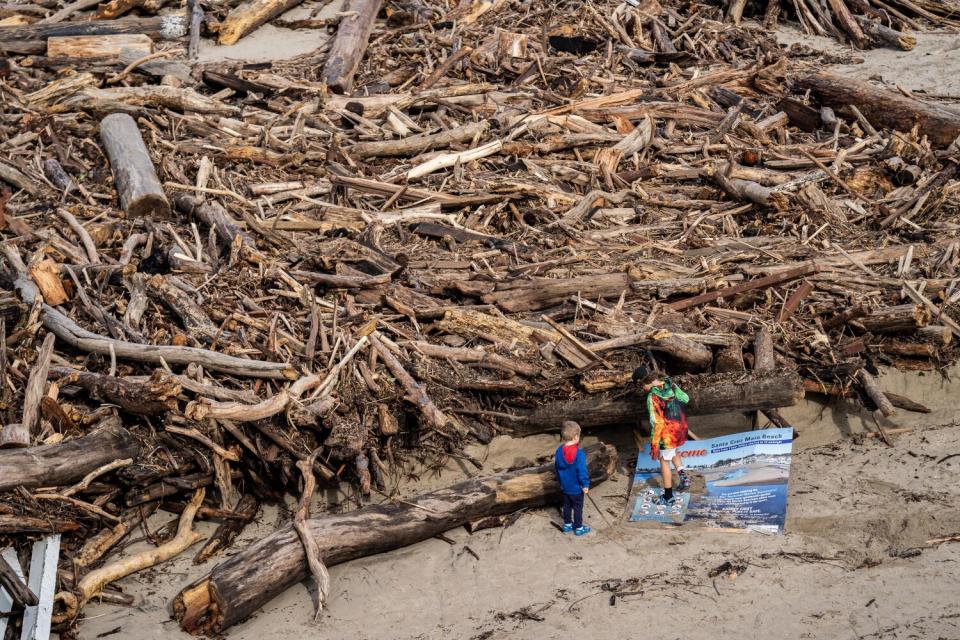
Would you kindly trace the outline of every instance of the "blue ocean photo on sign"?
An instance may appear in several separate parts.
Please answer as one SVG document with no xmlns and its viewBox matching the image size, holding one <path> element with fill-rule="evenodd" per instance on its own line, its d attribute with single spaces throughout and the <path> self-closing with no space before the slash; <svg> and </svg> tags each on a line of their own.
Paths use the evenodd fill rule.
<svg viewBox="0 0 960 640">
<path fill-rule="evenodd" d="M 639 455 L 631 495 L 630 521 L 679 522 L 699 522 L 709 527 L 736 530 L 751 530 L 769 533 L 783 533 L 786 519 L 789 476 L 793 437 L 792 429 L 784 428 L 739 433 L 705 440 L 689 441 L 677 449 L 685 468 L 694 476 L 702 477 L 703 483 L 695 482 L 693 490 L 683 495 L 682 520 L 676 513 L 666 517 L 644 506 L 649 495 L 660 491 L 659 462 L 651 459 L 649 443 Z"/>
</svg>

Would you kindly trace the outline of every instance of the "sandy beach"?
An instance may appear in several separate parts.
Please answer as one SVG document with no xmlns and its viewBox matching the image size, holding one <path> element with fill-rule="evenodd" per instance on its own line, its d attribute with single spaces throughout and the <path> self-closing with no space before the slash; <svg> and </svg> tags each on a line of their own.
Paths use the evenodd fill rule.
<svg viewBox="0 0 960 640">
<path fill-rule="evenodd" d="M 916 427 L 914 431 L 896 436 L 890 448 L 878 438 L 864 437 L 865 419 L 847 402 L 827 406 L 810 401 L 783 411 L 801 432 L 792 461 L 786 535 L 712 533 L 694 528 L 655 528 L 631 526 L 624 517 L 637 450 L 631 432 L 601 431 L 586 438 L 614 443 L 622 455 L 617 474 L 592 492 L 605 518 L 588 504 L 585 515 L 595 532 L 582 540 L 560 534 L 551 522 L 560 520 L 556 509 L 527 510 L 510 527 L 469 534 L 461 527 L 446 534 L 452 543 L 437 539 L 331 568 L 332 590 L 326 611 L 315 625 L 310 584 L 302 583 L 282 594 L 251 618 L 228 631 L 232 640 L 284 640 L 289 638 L 386 639 L 472 638 L 478 640 L 625 637 L 660 637 L 692 640 L 734 637 L 871 639 L 960 638 L 960 542 L 934 542 L 960 533 L 960 457 L 938 463 L 942 457 L 960 451 L 960 429 L 953 425 L 957 411 L 948 398 L 960 392 L 960 386 L 933 375 L 889 374 L 883 387 L 932 406 L 931 415 L 909 414 L 881 423 L 887 427 Z M 223 558 L 195 567 L 190 554 L 117 583 L 136 598 L 135 607 L 89 604 L 78 638 L 134 638 L 138 640 L 186 640 L 168 612 L 172 596 Z M 857 54 L 865 63 L 837 65 L 837 72 L 864 79 L 878 77 L 906 88 L 938 95 L 960 94 L 960 35 L 918 34 L 918 47 L 911 53 L 878 50 Z M 487 447 L 474 446 L 470 454 L 484 461 L 483 471 L 458 463 L 403 487 L 405 495 L 450 484 L 469 475 L 499 471 L 553 454 L 558 438 L 544 435 L 517 440 L 499 436 Z M 278 58 L 281 40 L 291 56 L 315 49 L 319 34 L 266 27 L 234 49 L 202 48 L 201 60 Z M 227 553 L 232 555 L 291 519 L 292 500 L 283 508 L 267 507 Z M 749 423 L 741 415 L 692 421 L 693 428 L 704 437 L 728 433 Z M 851 53 L 830 39 L 803 39 L 807 45 Z M 350 503 L 346 495 L 330 489 L 317 505 Z M 787 45 L 799 41 L 798 33 L 787 28 L 780 39 Z M 168 513 L 150 520 L 154 528 L 173 517 Z M 148 547 L 142 541 L 125 549 L 127 555 Z M 295 17 L 310 14 L 311 4 L 304 4 Z M 208 534 L 215 526 L 204 522 L 197 528 Z M 728 562 L 734 569 L 710 575 Z"/>
</svg>

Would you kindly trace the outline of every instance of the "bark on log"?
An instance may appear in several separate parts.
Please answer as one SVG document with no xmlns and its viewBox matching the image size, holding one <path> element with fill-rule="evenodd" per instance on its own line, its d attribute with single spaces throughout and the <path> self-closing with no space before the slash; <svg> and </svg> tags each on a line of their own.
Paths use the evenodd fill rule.
<svg viewBox="0 0 960 640">
<path fill-rule="evenodd" d="M 697 306 L 750 291 L 762 289 L 796 279 L 817 272 L 816 264 L 808 263 L 801 266 L 763 277 L 741 284 L 678 301 L 667 305 L 671 310 L 678 311 Z"/>
<path fill-rule="evenodd" d="M 307 524 L 325 565 L 330 566 L 419 542 L 481 516 L 502 514 L 547 504 L 559 498 L 560 492 L 552 463 L 497 475 L 475 478 L 395 504 L 372 505 L 352 512 L 308 520 Z M 215 635 L 252 614 L 275 596 L 307 577 L 307 562 L 301 542 L 292 526 L 288 525 L 214 568 L 211 573 L 179 593 L 173 602 L 173 614 L 185 631 L 194 634 Z M 586 448 L 592 484 L 602 482 L 612 473 L 616 460 L 616 449 L 602 444 Z"/>
<path fill-rule="evenodd" d="M 170 206 L 158 178 L 153 164 L 136 123 L 128 114 L 114 113 L 104 118 L 100 125 L 100 136 L 109 160 L 122 207 L 129 215 L 139 217 L 145 216 L 167 218 L 170 214 Z"/>
<path fill-rule="evenodd" d="M 487 304 L 495 304 L 506 312 L 518 312 L 544 309 L 563 302 L 572 295 L 581 294 L 584 299 L 594 300 L 605 298 L 617 298 L 624 293 L 628 298 L 635 295 L 631 285 L 631 277 L 625 273 L 612 273 L 608 274 L 583 276 L 563 279 L 533 278 L 523 286 L 500 290 L 483 296 L 481 300 Z"/>
<path fill-rule="evenodd" d="M 103 427 L 87 435 L 62 443 L 15 450 L 0 451 L 0 493 L 21 485 L 27 488 L 60 486 L 80 480 L 89 472 L 116 459 L 135 457 L 139 454 L 139 444 L 111 418 Z"/>
<path fill-rule="evenodd" d="M 865 82 L 824 72 L 820 72 L 799 79 L 796 85 L 799 90 L 811 90 L 823 104 L 837 108 L 853 105 L 875 126 L 879 125 L 900 131 L 910 131 L 914 125 L 919 125 L 920 135 L 926 135 L 935 145 L 946 146 L 953 142 L 960 134 L 960 114 L 926 102 L 904 96 L 900 93 L 880 88 Z"/>
<path fill-rule="evenodd" d="M 859 320 L 860 324 L 868 331 L 872 333 L 907 333 L 912 332 L 927 325 L 931 317 L 931 313 L 924 305 L 916 304 L 905 304 L 879 309 L 874 311 Z"/>
<path fill-rule="evenodd" d="M 805 395 L 801 379 L 794 372 L 786 374 L 733 377 L 729 375 L 702 375 L 679 379 L 678 383 L 691 397 L 686 409 L 687 415 L 706 415 L 731 412 L 748 412 L 794 405 Z M 646 416 L 645 396 L 638 390 L 625 397 L 606 399 L 594 397 L 582 400 L 547 403 L 526 412 L 514 411 L 509 417 L 501 416 L 497 419 L 517 436 L 548 432 L 558 432 L 563 420 L 574 420 L 584 428 L 635 424 L 639 416 Z"/>
<path fill-rule="evenodd" d="M 218 41 L 220 45 L 232 45 L 264 23 L 286 11 L 302 3 L 303 0 L 249 0 L 232 9 L 220 27 Z"/>
<path fill-rule="evenodd" d="M 22 609 L 28 606 L 37 606 L 39 602 L 37 597 L 20 578 L 14 570 L 3 557 L 0 557 L 0 584 L 6 591 L 16 609 Z"/>
<path fill-rule="evenodd" d="M 76 36 L 96 36 L 118 34 L 142 34 L 165 40 L 175 40 L 187 34 L 188 21 L 185 15 L 176 14 L 167 16 L 114 20 L 96 20 L 81 22 L 68 22 L 52 24 L 40 24 L 0 27 L 0 43 L 11 41 L 41 41 L 51 37 Z"/>
<path fill-rule="evenodd" d="M 471 123 L 433 134 L 421 134 L 395 140 L 363 142 L 355 144 L 347 149 L 349 154 L 358 158 L 396 156 L 408 156 L 430 150 L 446 148 L 455 143 L 470 141 L 476 137 L 481 136 L 490 128 L 486 120 L 478 123 Z"/>
<path fill-rule="evenodd" d="M 376 17 L 384 0 L 350 0 L 344 17 L 341 21 L 335 38 L 328 55 L 321 77 L 332 92 L 342 94 L 349 94 L 352 90 L 354 75 L 365 54 Z"/>
<path fill-rule="evenodd" d="M 115 34 L 111 35 L 87 36 L 72 36 L 52 37 L 47 40 L 47 55 L 52 58 L 73 59 L 80 60 L 84 59 L 108 57 L 113 58 L 117 57 L 124 48 L 128 48 L 138 53 L 140 57 L 147 56 L 153 52 L 153 42 L 148 35 L 141 34 Z"/>
<path fill-rule="evenodd" d="M 828 3 L 840 25 L 849 36 L 851 40 L 858 48 L 862 49 L 867 46 L 868 40 L 864 34 L 844 0 L 827 0 Z"/>
<path fill-rule="evenodd" d="M 173 376 L 161 370 L 155 370 L 146 383 L 130 381 L 123 378 L 61 368 L 54 368 L 53 373 L 64 376 L 58 380 L 61 387 L 68 385 L 76 385 L 87 391 L 94 399 L 119 406 L 123 410 L 134 415 L 161 415 L 177 407 L 177 397 L 181 391 L 181 386 Z"/>
<path fill-rule="evenodd" d="M 885 417 L 890 417 L 895 415 L 896 411 L 891 403 L 879 386 L 875 378 L 862 368 L 858 372 L 858 378 L 863 388 L 867 395 L 874 403 Z"/>
<path fill-rule="evenodd" d="M 876 43 L 890 47 L 906 51 L 912 50 L 916 45 L 916 39 L 913 35 L 906 34 L 886 26 L 877 21 L 862 15 L 855 16 L 857 22 L 865 34 L 871 38 Z"/>
</svg>

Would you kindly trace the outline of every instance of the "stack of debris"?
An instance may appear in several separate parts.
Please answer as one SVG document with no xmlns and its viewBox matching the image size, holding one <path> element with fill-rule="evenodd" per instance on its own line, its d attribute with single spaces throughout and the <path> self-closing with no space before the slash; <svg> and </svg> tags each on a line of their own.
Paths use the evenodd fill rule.
<svg viewBox="0 0 960 640">
<path fill-rule="evenodd" d="M 12 17 L 32 24 L 0 28 L 0 43 L 11 55 L 0 70 L 3 285 L 0 343 L 0 533 L 21 544 L 34 533 L 63 533 L 58 620 L 69 623 L 94 594 L 122 601 L 109 582 L 181 553 L 199 540 L 191 525 L 196 517 L 222 523 L 195 557 L 199 563 L 219 553 L 256 514 L 260 503 L 299 492 L 300 478 L 352 482 L 359 498 L 392 496 L 410 460 L 440 465 L 453 456 L 475 463 L 463 446 L 502 433 L 552 432 L 566 418 L 590 427 L 634 424 L 642 409 L 629 372 L 642 363 L 685 377 L 693 414 L 762 411 L 773 424 L 785 424 L 775 409 L 796 403 L 804 394 L 855 395 L 885 414 L 924 408 L 882 390 L 874 376 L 881 365 L 932 371 L 954 361 L 960 254 L 960 114 L 944 105 L 811 69 L 809 52 L 783 50 L 765 35 L 724 24 L 717 9 L 693 4 L 563 4 L 545 9 L 491 1 L 448 8 L 419 3 L 391 4 L 375 32 L 381 2 L 355 0 L 326 51 L 283 63 L 203 67 L 184 55 L 217 20 L 193 2 L 187 15 L 112 19 L 129 10 L 156 11 L 162 3 L 106 3 L 85 21 L 93 2 L 78 0 L 49 15 L 34 4 Z M 206 607 L 225 608 L 198 591 L 186 595 L 177 614 L 191 630 L 221 630 L 264 602 L 260 594 L 211 622 Z M 133 528 L 160 509 L 179 515 L 154 535 L 155 552 L 96 568 Z M 296 3 L 261 2 L 234 8 L 218 26 L 220 41 L 231 42 Z M 480 503 L 460 511 L 452 522 L 506 509 Z M 306 573 L 306 555 L 296 546 L 285 578 Z"/>
</svg>

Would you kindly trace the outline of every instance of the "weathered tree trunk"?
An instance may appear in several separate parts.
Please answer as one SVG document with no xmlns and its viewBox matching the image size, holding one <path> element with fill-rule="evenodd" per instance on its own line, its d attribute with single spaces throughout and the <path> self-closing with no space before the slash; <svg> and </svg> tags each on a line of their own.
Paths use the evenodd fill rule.
<svg viewBox="0 0 960 640">
<path fill-rule="evenodd" d="M 798 79 L 796 85 L 799 90 L 810 90 L 824 105 L 842 109 L 848 105 L 856 106 L 872 124 L 902 131 L 910 131 L 914 125 L 919 125 L 920 134 L 925 135 L 936 145 L 950 145 L 960 134 L 960 114 L 945 109 L 937 105 L 906 97 L 899 93 L 880 88 L 865 82 L 824 72 L 820 72 Z"/>
<path fill-rule="evenodd" d="M 111 35 L 50 37 L 47 42 L 47 55 L 52 58 L 77 59 L 83 59 L 107 57 L 117 57 L 123 49 L 128 48 L 138 53 L 140 57 L 153 53 L 153 42 L 148 35 L 140 34 L 113 34 Z"/>
<path fill-rule="evenodd" d="M 366 52 L 368 41 L 383 0 L 350 0 L 344 17 L 341 21 L 322 73 L 322 79 L 332 92 L 342 94 L 351 93 L 355 73 Z"/>
<path fill-rule="evenodd" d="M 219 45 L 231 45 L 274 17 L 302 3 L 303 0 L 249 0 L 231 10 L 227 17 L 221 25 L 218 39 Z"/>
<path fill-rule="evenodd" d="M 492 476 L 479 477 L 394 504 L 371 505 L 348 513 L 312 519 L 306 522 L 324 563 L 330 566 L 419 542 L 479 517 L 509 513 L 518 509 L 540 506 L 559 499 L 560 493 L 552 463 Z M 212 572 L 178 594 L 173 603 L 174 616 L 185 631 L 195 634 L 216 635 L 253 613 L 275 596 L 307 576 L 307 562 L 302 543 L 292 526 L 288 525 L 214 568 Z M 600 444 L 586 449 L 592 483 L 602 482 L 612 473 L 617 457 L 614 447 Z"/>
<path fill-rule="evenodd" d="M 424 151 L 445 148 L 455 143 L 470 141 L 486 132 L 490 128 L 485 120 L 478 123 L 470 123 L 434 134 L 421 134 L 395 140 L 360 142 L 348 148 L 348 152 L 353 156 L 358 158 L 413 155 Z"/>
<path fill-rule="evenodd" d="M 691 398 L 685 410 L 688 415 L 705 415 L 732 412 L 747 412 L 795 405 L 804 395 L 803 383 L 795 373 L 780 373 L 772 375 L 733 377 L 729 375 L 699 375 L 678 379 L 678 383 Z M 528 411 L 511 411 L 512 418 L 500 416 L 499 421 L 516 436 L 558 431 L 563 421 L 572 419 L 585 428 L 605 426 L 635 424 L 646 412 L 645 396 L 638 390 L 626 396 L 617 398 L 591 398 L 580 400 L 547 403 Z"/>
<path fill-rule="evenodd" d="M 912 50 L 916 45 L 916 38 L 912 35 L 906 34 L 886 26 L 877 21 L 861 15 L 855 16 L 857 22 L 865 34 L 878 44 L 907 51 Z"/>
<path fill-rule="evenodd" d="M 864 328 L 872 333 L 901 333 L 912 332 L 927 325 L 932 314 L 924 305 L 914 304 L 905 304 L 879 309 L 874 311 L 858 321 Z"/>
<path fill-rule="evenodd" d="M 142 383 L 128 380 L 124 378 L 72 370 L 64 368 L 55 368 L 52 373 L 64 376 L 58 380 L 61 386 L 76 385 L 84 389 L 95 399 L 119 406 L 123 410 L 134 415 L 161 415 L 177 407 L 176 397 L 181 393 L 181 386 L 174 377 L 160 370 L 155 370 L 147 382 Z"/>
<path fill-rule="evenodd" d="M 118 426 L 114 419 L 108 419 L 109 424 L 87 435 L 60 444 L 32 447 L 24 449 L 0 451 L 0 492 L 7 491 L 19 485 L 29 488 L 44 486 L 49 487 L 67 484 L 81 479 L 89 472 L 117 459 L 136 457 L 139 451 L 139 445 L 135 439 Z"/>
<path fill-rule="evenodd" d="M 611 273 L 609 274 L 583 276 L 563 279 L 535 278 L 519 286 L 495 291 L 482 297 L 483 303 L 494 304 L 508 312 L 540 310 L 563 302 L 571 296 L 580 293 L 585 299 L 594 300 L 601 298 L 617 298 L 624 293 L 628 298 L 635 295 L 631 287 L 631 277 L 625 273 Z"/>
<path fill-rule="evenodd" d="M 51 37 L 74 36 L 95 36 L 117 34 L 145 34 L 152 37 L 167 40 L 174 40 L 186 35 L 188 23 L 185 15 L 176 14 L 167 16 L 140 18 L 131 18 L 119 20 L 98 20 L 49 24 L 41 24 L 0 27 L 0 42 L 15 41 L 41 41 Z"/>
<path fill-rule="evenodd" d="M 170 216 L 170 207 L 156 173 L 154 166 L 135 121 L 127 114 L 115 113 L 103 118 L 100 127 L 100 136 L 109 159 L 121 205 L 130 216 L 165 217 Z"/>
</svg>

